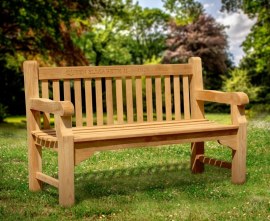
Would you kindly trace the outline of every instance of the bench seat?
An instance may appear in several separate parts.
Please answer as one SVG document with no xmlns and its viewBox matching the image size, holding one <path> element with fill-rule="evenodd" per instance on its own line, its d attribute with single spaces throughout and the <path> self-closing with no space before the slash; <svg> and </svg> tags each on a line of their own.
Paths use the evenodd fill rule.
<svg viewBox="0 0 270 221">
<path fill-rule="evenodd" d="M 149 122 L 132 124 L 112 125 L 101 126 L 91 127 L 73 127 L 72 130 L 74 137 L 75 148 L 76 147 L 76 143 L 83 142 L 99 141 L 130 138 L 143 137 L 161 136 L 166 135 L 172 135 L 208 132 L 213 131 L 231 131 L 232 133 L 237 131 L 238 127 L 237 125 L 225 125 L 214 122 L 204 119 L 198 119 L 196 120 L 188 120 L 160 122 Z M 45 130 L 37 130 L 32 132 L 37 144 L 47 147 L 53 148 L 57 148 L 57 142 L 56 131 L 53 129 L 49 129 Z"/>
</svg>

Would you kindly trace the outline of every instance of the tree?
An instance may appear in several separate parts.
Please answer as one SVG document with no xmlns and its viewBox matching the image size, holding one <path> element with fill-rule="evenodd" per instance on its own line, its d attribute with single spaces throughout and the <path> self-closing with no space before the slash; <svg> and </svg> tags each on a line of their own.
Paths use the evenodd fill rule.
<svg viewBox="0 0 270 221">
<path fill-rule="evenodd" d="M 106 2 L 101 0 L 78 0 L 72 1 L 61 0 L 57 1 L 45 0 L 2 0 L 0 3 L 0 67 L 1 71 L 0 75 L 1 79 L 0 84 L 0 103 L 4 106 L 8 106 L 8 112 L 12 114 L 20 114 L 24 113 L 24 103 L 23 80 L 21 69 L 22 62 L 27 59 L 37 59 L 41 65 L 45 63 L 61 65 L 77 65 L 88 64 L 88 61 L 80 49 L 74 43 L 71 37 L 71 33 L 72 25 L 76 19 L 84 19 L 87 17 L 97 17 L 97 11 L 106 10 Z"/>
<path fill-rule="evenodd" d="M 198 19 L 201 14 L 203 14 L 203 7 L 201 3 L 193 0 L 162 0 L 164 4 L 164 7 L 169 13 L 174 14 L 174 19 L 177 25 L 184 25 L 189 24 L 193 22 Z"/>
<path fill-rule="evenodd" d="M 125 21 L 129 15 L 129 8 L 132 7 L 132 2 L 131 2 L 119 0 L 110 2 L 110 4 L 115 4 L 117 3 L 118 11 L 113 13 L 113 15 L 111 11 L 104 11 L 100 19 L 92 20 L 88 19 L 84 21 L 85 25 L 81 30 L 80 34 L 73 37 L 75 42 L 81 49 L 84 53 L 90 63 L 96 65 L 96 66 L 101 65 L 124 64 L 130 63 L 131 57 L 128 48 L 125 47 L 125 39 L 127 34 L 128 26 Z"/>
<path fill-rule="evenodd" d="M 152 9 L 147 8 L 143 9 L 137 4 L 130 10 L 128 21 L 129 26 L 128 35 L 126 38 L 126 47 L 129 48 L 132 58 L 132 64 L 143 64 L 150 61 L 162 56 L 162 54 L 165 49 L 166 30 L 167 26 L 170 16 L 161 10 L 156 8 Z"/>
<path fill-rule="evenodd" d="M 210 16 L 203 14 L 196 20 L 192 23 L 187 25 L 177 25 L 174 21 L 170 23 L 169 28 L 169 34 L 167 40 L 167 49 L 164 56 L 163 61 L 165 63 L 176 63 L 187 62 L 188 58 L 192 56 L 198 56 L 202 58 L 203 65 L 204 69 L 205 84 L 206 88 L 218 89 L 221 88 L 221 76 L 225 74 L 227 70 L 229 62 L 229 56 L 227 52 L 227 45 L 228 47 L 227 37 L 223 26 L 218 23 Z"/>
<path fill-rule="evenodd" d="M 8 0 L 3 0 L 0 4 L 0 37 L 0 44 L 1 46 L 0 51 L 2 55 L 7 53 L 13 56 L 19 53 L 25 57 L 33 57 L 38 54 L 47 59 L 60 65 L 63 64 L 86 64 L 88 63 L 82 53 L 77 46 L 73 44 L 69 31 L 72 27 L 71 25 L 74 19 L 94 16 L 96 11 L 101 8 L 101 5 L 93 1 L 81 1 L 77 0 L 72 2 L 63 0 L 58 1 L 42 0 L 44 1 L 35 0 L 31 1 L 27 0 L 23 1 Z"/>
<path fill-rule="evenodd" d="M 270 37 L 270 0 L 262 0 L 258 1 L 254 0 L 222 0 L 223 5 L 222 10 L 231 11 L 243 10 L 249 17 L 256 18 L 256 22 L 253 26 L 250 33 L 246 38 L 242 45 L 243 49 L 246 54 L 244 58 L 242 59 L 240 64 L 240 68 L 246 69 L 253 85 L 262 87 L 258 97 L 257 102 L 266 103 L 270 103 Z"/>
<path fill-rule="evenodd" d="M 162 57 L 162 53 L 165 48 L 165 29 L 170 16 L 159 9 L 144 9 L 136 3 L 135 5 L 131 2 L 122 2 L 120 9 L 118 14 L 104 13 L 101 20 L 97 20 L 86 26 L 81 35 L 74 38 L 75 41 L 84 52 L 91 63 L 97 65 L 128 64 L 143 64 L 146 62 L 154 60 L 159 57 Z"/>
</svg>

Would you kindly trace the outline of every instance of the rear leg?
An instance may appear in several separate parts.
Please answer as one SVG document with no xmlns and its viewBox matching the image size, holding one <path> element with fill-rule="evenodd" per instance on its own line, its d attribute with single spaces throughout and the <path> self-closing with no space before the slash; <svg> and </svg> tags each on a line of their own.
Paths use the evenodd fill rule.
<svg viewBox="0 0 270 221">
<path fill-rule="evenodd" d="M 192 173 L 203 173 L 204 171 L 204 164 L 198 160 L 198 156 L 200 155 L 204 155 L 204 142 L 193 142 L 195 143 L 191 143 L 191 169 Z"/>
</svg>

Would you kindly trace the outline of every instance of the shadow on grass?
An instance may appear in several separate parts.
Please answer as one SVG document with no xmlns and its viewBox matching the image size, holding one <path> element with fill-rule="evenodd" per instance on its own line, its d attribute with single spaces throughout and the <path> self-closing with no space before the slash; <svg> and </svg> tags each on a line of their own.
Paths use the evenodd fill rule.
<svg viewBox="0 0 270 221">
<path fill-rule="evenodd" d="M 229 170 L 217 168 L 207 168 L 204 174 L 191 174 L 189 167 L 189 163 L 183 163 L 179 164 L 156 165 L 147 167 L 137 167 L 125 169 L 108 170 L 96 172 L 82 173 L 76 173 L 75 177 L 76 199 L 77 202 L 92 199 L 100 199 L 104 197 L 131 196 L 137 193 L 144 194 L 155 194 L 159 195 L 169 190 L 175 189 L 174 190 L 191 196 L 192 197 L 204 197 L 208 195 L 211 189 L 208 186 L 212 184 L 216 186 L 223 182 L 227 182 L 230 181 L 230 174 Z M 162 198 L 167 197 L 164 193 Z"/>
</svg>

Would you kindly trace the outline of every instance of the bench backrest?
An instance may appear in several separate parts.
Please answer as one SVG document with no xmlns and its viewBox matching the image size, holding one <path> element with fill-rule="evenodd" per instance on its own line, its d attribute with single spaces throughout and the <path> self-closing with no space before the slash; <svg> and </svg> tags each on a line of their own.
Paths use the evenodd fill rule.
<svg viewBox="0 0 270 221">
<path fill-rule="evenodd" d="M 62 100 L 67 100 L 72 101 L 75 107 L 75 122 L 76 126 L 86 126 L 118 124 L 149 121 L 177 120 L 203 117 L 203 107 L 194 100 L 194 91 L 197 89 L 202 89 L 202 81 L 201 62 L 199 58 L 191 58 L 187 64 L 169 64 L 147 65 L 107 66 L 59 67 L 38 67 L 36 72 L 39 83 L 39 96 L 45 98 L 49 98 L 57 101 Z M 49 114 L 44 115 L 44 127 L 49 129 Z"/>
</svg>

